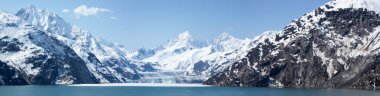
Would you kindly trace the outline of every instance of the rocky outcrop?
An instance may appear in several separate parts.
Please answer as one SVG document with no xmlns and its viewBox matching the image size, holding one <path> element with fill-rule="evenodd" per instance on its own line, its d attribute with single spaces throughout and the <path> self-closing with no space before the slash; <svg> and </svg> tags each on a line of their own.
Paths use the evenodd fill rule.
<svg viewBox="0 0 380 96">
<path fill-rule="evenodd" d="M 341 3 L 333 1 L 305 15 L 299 19 L 295 20 L 281 32 L 272 37 L 267 38 L 251 50 L 246 57 L 235 63 L 224 71 L 213 76 L 207 80 L 204 84 L 210 85 L 229 86 L 258 86 L 262 87 L 271 86 L 298 87 L 323 87 L 366 88 L 376 88 L 380 83 L 380 72 L 379 68 L 380 64 L 379 43 L 380 37 L 378 37 L 380 30 L 380 16 L 376 11 L 363 8 L 354 8 L 350 7 L 344 8 L 339 8 L 334 5 Z"/>
<path fill-rule="evenodd" d="M 0 61 L 0 85 L 24 85 L 28 84 L 28 82 L 20 76 L 19 75 L 14 68 L 12 68 L 9 66 L 4 62 Z"/>
<path fill-rule="evenodd" d="M 34 67 L 39 68 L 39 74 L 33 77 L 26 76 L 23 78 L 31 78 L 28 80 L 30 84 L 57 84 L 64 83 L 70 84 L 91 83 L 100 83 L 91 73 L 87 67 L 85 62 L 68 46 L 56 39 L 48 35 L 44 32 L 40 31 L 30 32 L 27 37 L 35 44 L 43 48 L 46 54 L 38 55 L 31 58 L 27 58 L 25 64 L 33 64 Z"/>
</svg>

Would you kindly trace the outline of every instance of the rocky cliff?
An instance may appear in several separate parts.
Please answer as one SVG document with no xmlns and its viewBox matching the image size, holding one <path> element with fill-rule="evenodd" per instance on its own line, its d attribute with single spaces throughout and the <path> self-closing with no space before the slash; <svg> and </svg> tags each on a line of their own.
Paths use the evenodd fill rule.
<svg viewBox="0 0 380 96">
<path fill-rule="evenodd" d="M 249 51 L 248 55 L 228 68 L 224 71 L 213 76 L 204 83 L 208 85 L 231 86 L 261 86 L 306 87 L 334 87 L 357 88 L 376 88 L 380 83 L 380 56 L 379 52 L 380 44 L 379 42 L 380 24 L 379 8 L 380 4 L 378 0 L 335 0 L 328 3 L 301 17 L 285 27 L 283 31 L 271 37 L 267 38 Z"/>
</svg>

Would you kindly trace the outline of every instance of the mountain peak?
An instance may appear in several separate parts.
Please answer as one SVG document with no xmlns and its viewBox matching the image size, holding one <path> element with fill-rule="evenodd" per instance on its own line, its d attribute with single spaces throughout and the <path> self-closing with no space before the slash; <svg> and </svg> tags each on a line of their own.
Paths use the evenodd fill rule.
<svg viewBox="0 0 380 96">
<path fill-rule="evenodd" d="M 226 32 L 223 32 L 219 35 L 222 36 L 228 36 L 230 35 Z"/>
<path fill-rule="evenodd" d="M 189 32 L 187 31 L 180 33 L 177 39 L 180 40 L 188 40 L 192 38 Z"/>
<path fill-rule="evenodd" d="M 31 4 L 28 4 L 26 8 L 24 9 L 36 9 L 35 5 Z"/>
<path fill-rule="evenodd" d="M 215 40 L 214 38 L 213 47 L 214 49 L 218 51 L 226 51 L 236 49 L 242 46 L 247 42 L 249 42 L 249 41 L 236 38 L 234 38 L 234 37 L 230 35 L 225 32 L 223 32 L 223 33 L 219 35 Z"/>
<path fill-rule="evenodd" d="M 36 8 L 36 6 L 31 4 L 29 4 L 24 8 L 20 9 L 16 14 L 16 16 L 24 17 L 23 16 L 23 15 L 30 14 L 38 15 L 36 14 L 38 13 L 42 13 L 39 11 L 44 11 L 46 15 L 46 13 L 52 14 L 53 13 L 49 12 L 46 10 Z"/>
<path fill-rule="evenodd" d="M 72 25 L 68 23 L 61 17 L 55 13 L 44 9 L 39 9 L 37 8 L 33 5 L 28 5 L 28 6 L 19 10 L 16 14 L 16 16 L 17 16 L 24 20 L 28 23 L 32 25 L 35 25 L 38 29 L 42 30 L 46 30 L 47 32 L 51 32 L 55 33 L 55 32 L 66 37 L 70 38 L 72 37 L 71 33 L 72 29 Z"/>
<path fill-rule="evenodd" d="M 204 46 L 207 44 L 204 42 L 193 39 L 189 32 L 187 31 L 184 32 L 180 33 L 176 39 L 169 40 L 169 41 L 162 45 L 160 46 L 163 48 L 167 48 L 172 47 L 181 48 L 186 47 L 191 48 L 199 48 Z M 188 48 L 184 48 L 186 49 Z"/>
<path fill-rule="evenodd" d="M 37 8 L 33 5 L 30 4 L 28 5 L 24 8 L 20 9 L 16 14 L 16 16 L 18 16 L 27 21 L 29 21 L 31 19 L 39 19 L 45 16 L 53 17 L 57 17 L 61 18 L 61 17 L 52 12 L 49 11 L 44 9 L 39 9 Z"/>
<path fill-rule="evenodd" d="M 229 39 L 234 39 L 234 37 L 225 32 L 221 33 L 215 40 L 216 42 L 220 41 L 231 40 Z"/>
</svg>

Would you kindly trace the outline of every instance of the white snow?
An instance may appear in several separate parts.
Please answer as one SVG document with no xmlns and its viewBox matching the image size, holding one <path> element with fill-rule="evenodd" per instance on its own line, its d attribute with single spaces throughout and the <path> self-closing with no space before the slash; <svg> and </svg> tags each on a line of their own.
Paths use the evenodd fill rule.
<svg viewBox="0 0 380 96">
<path fill-rule="evenodd" d="M 171 75 L 175 77 L 189 76 L 194 79 L 203 78 L 207 79 L 211 75 L 212 71 L 219 72 L 223 70 L 229 66 L 233 63 L 239 60 L 245 56 L 252 47 L 256 46 L 255 42 L 259 42 L 259 41 L 267 36 L 272 35 L 272 32 L 268 32 L 260 36 L 258 36 L 253 39 L 238 39 L 231 36 L 226 33 L 223 33 L 216 38 L 213 42 L 207 43 L 193 39 L 188 31 L 187 31 L 180 34 L 177 39 L 171 40 L 167 43 L 157 48 L 154 48 L 152 53 L 155 53 L 151 56 L 141 56 L 142 57 L 147 57 L 141 60 L 144 62 L 157 63 L 158 65 L 154 67 L 162 71 L 167 71 L 175 73 L 179 71 L 185 71 L 179 75 Z M 205 70 L 201 71 L 200 75 L 196 75 L 194 72 L 194 67 L 197 62 L 202 62 L 210 66 Z M 141 55 L 139 53 L 135 53 L 131 58 L 136 58 Z M 145 78 L 150 78 L 148 77 L 142 77 Z"/>
<path fill-rule="evenodd" d="M 272 83 L 268 86 L 272 87 L 281 88 L 285 87 L 284 86 L 282 83 L 277 80 L 272 79 L 274 78 L 269 78 L 272 80 Z M 273 81 L 274 81 L 274 82 L 273 83 Z"/>
<path fill-rule="evenodd" d="M 115 71 L 113 68 L 117 68 L 126 69 L 123 71 L 134 73 L 129 67 L 131 66 L 124 66 L 124 64 L 117 64 L 111 67 L 107 66 L 101 66 L 103 62 L 113 61 L 117 60 L 117 62 L 124 63 L 128 63 L 128 58 L 127 56 L 128 52 L 123 48 L 117 44 L 104 40 L 100 38 L 96 38 L 90 34 L 90 32 L 83 30 L 76 26 L 68 23 L 61 18 L 61 17 L 54 13 L 44 9 L 38 9 L 31 5 L 26 8 L 21 9 L 16 15 L 20 17 L 30 24 L 37 27 L 37 29 L 45 31 L 48 34 L 56 38 L 64 43 L 70 47 L 85 61 L 88 68 L 93 75 L 103 83 L 109 83 L 109 81 L 104 78 L 100 73 L 107 74 L 114 74 L 115 78 L 122 81 L 124 77 L 122 76 L 123 72 L 120 73 Z M 96 59 L 97 59 L 101 62 L 94 62 L 87 59 L 90 55 L 90 53 L 94 54 Z"/>
<path fill-rule="evenodd" d="M 0 54 L 0 60 L 4 62 L 8 62 L 7 64 L 12 67 L 18 69 L 16 70 L 21 70 L 26 73 L 25 74 L 34 76 L 38 74 L 40 68 L 33 68 L 33 64 L 26 64 L 24 63 L 27 57 L 28 58 L 33 57 L 32 53 L 33 51 L 35 56 L 36 55 L 42 54 L 44 52 L 43 49 L 33 44 L 29 39 L 25 39 L 25 38 L 30 30 L 22 28 L 26 26 L 25 22 L 21 21 L 21 19 L 16 16 L 12 15 L 8 13 L 0 12 L 0 21 L 1 25 L 10 24 L 17 24 L 18 27 L 11 27 L 13 26 L 8 27 L 4 27 L 1 31 L 0 38 L 7 36 L 10 38 L 5 40 L 11 41 L 13 38 L 17 38 L 19 41 L 24 43 L 24 46 L 28 46 L 30 48 L 28 49 L 21 48 L 22 51 L 20 51 L 13 53 L 8 52 L 6 53 Z M 37 51 L 40 50 L 38 54 L 36 51 Z"/>
<path fill-rule="evenodd" d="M 64 77 L 59 79 L 54 83 L 57 84 L 73 84 L 74 80 L 74 78 L 70 76 L 66 77 L 65 76 L 61 76 L 59 77 Z"/>
<path fill-rule="evenodd" d="M 371 11 L 376 11 L 374 12 L 380 13 L 380 0 L 336 0 L 329 3 L 330 4 L 334 5 L 335 8 L 333 9 L 344 8 L 363 8 L 367 9 Z"/>
</svg>

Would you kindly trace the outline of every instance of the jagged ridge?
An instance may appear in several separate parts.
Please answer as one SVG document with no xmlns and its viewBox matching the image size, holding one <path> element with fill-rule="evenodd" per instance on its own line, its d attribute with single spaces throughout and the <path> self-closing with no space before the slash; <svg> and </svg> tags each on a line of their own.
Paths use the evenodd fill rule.
<svg viewBox="0 0 380 96">
<path fill-rule="evenodd" d="M 379 32 L 380 18 L 378 11 L 378 1 L 374 0 L 337 0 L 330 2 L 303 16 L 299 19 L 295 20 L 281 32 L 272 37 L 267 38 L 251 50 L 246 57 L 235 63 L 224 72 L 216 74 L 205 82 L 205 84 L 227 86 L 275 86 L 298 87 L 338 87 L 361 88 L 376 88 L 380 83 L 379 49 L 380 47 L 377 43 L 380 39 L 378 36 Z"/>
</svg>

